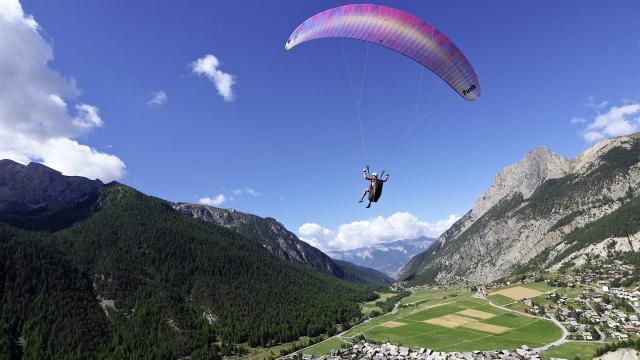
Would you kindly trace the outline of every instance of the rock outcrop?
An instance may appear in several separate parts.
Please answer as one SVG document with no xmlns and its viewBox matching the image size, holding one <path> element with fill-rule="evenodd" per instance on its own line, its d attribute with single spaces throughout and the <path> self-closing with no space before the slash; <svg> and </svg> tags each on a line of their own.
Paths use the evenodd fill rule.
<svg viewBox="0 0 640 360">
<path fill-rule="evenodd" d="M 456 282 L 475 284 L 491 282 L 509 273 L 517 267 L 527 266 L 534 257 L 540 265 L 550 266 L 572 254 L 563 250 L 563 246 L 572 251 L 581 250 L 574 245 L 570 247 L 563 242 L 571 233 L 618 210 L 632 212 L 636 210 L 632 203 L 640 193 L 640 133 L 603 141 L 595 145 L 573 160 L 567 160 L 545 148 L 537 148 L 530 152 L 519 162 L 506 168 L 497 175 L 495 182 L 476 203 L 474 208 L 437 239 L 437 243 L 427 251 L 417 255 L 400 271 L 398 278 L 419 282 L 451 283 Z M 572 244 L 578 240 L 572 239 Z"/>
</svg>

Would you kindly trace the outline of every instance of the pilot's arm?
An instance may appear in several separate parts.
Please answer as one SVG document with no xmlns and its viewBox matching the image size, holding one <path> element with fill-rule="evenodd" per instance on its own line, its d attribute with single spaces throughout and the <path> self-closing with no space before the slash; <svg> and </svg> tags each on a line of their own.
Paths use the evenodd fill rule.
<svg viewBox="0 0 640 360">
<path fill-rule="evenodd" d="M 366 168 L 364 169 L 363 170 L 363 175 L 365 180 L 371 180 L 371 179 Z"/>
<path fill-rule="evenodd" d="M 389 174 L 385 174 L 385 178 L 381 181 L 386 182 L 389 178 Z"/>
</svg>

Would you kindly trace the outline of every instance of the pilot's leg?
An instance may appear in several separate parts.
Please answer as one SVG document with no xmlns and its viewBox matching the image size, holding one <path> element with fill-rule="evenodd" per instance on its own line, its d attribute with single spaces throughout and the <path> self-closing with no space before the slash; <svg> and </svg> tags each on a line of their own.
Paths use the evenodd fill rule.
<svg viewBox="0 0 640 360">
<path fill-rule="evenodd" d="M 369 189 L 368 187 L 363 193 L 360 200 L 359 199 L 359 203 L 362 203 L 364 199 L 364 198 L 370 190 Z"/>
</svg>

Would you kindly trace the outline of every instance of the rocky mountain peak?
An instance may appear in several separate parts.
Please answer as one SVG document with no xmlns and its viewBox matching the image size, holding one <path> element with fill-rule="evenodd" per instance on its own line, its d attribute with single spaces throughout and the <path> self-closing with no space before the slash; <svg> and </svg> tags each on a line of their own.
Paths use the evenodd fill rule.
<svg viewBox="0 0 640 360">
<path fill-rule="evenodd" d="M 570 164 L 567 159 L 554 153 L 548 147 L 537 147 L 526 154 L 525 157 L 518 162 L 505 168 L 496 175 L 494 184 L 476 201 L 472 214 L 476 218 L 482 216 L 485 212 L 504 198 L 520 192 L 525 199 L 531 195 L 540 184 L 547 180 L 561 177 L 566 175 L 570 169 Z"/>
<path fill-rule="evenodd" d="M 621 236 L 613 230 L 624 228 L 627 242 L 638 232 L 637 223 L 640 182 L 640 133 L 600 141 L 571 161 L 557 155 L 546 148 L 534 148 L 519 162 L 506 168 L 497 174 L 495 182 L 476 203 L 473 209 L 441 235 L 436 246 L 415 256 L 399 273 L 399 279 L 420 279 L 418 281 L 448 283 L 455 282 L 484 283 L 492 281 L 535 259 L 535 264 L 552 265 L 581 254 L 581 246 L 601 246 L 608 236 Z M 591 226 L 599 231 L 581 230 Z M 611 226 L 616 222 L 623 225 Z"/>
</svg>

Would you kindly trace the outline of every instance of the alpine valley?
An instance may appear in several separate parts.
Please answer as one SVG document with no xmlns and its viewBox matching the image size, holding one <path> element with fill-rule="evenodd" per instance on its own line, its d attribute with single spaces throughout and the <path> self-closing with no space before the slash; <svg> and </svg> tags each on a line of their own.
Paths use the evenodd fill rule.
<svg viewBox="0 0 640 360">
<path fill-rule="evenodd" d="M 334 332 L 362 320 L 359 303 L 376 299 L 376 291 L 393 280 L 381 273 L 344 262 L 336 263 L 323 253 L 301 241 L 275 221 L 233 211 L 175 204 L 143 194 L 130 187 L 115 182 L 107 184 L 78 177 L 69 177 L 37 163 L 22 165 L 9 160 L 0 160 L 0 262 L 3 267 L 1 282 L 0 354 L 7 354 L 9 358 L 80 358 L 105 356 L 115 358 L 213 358 L 226 354 L 241 354 L 245 347 L 267 346 Z M 219 214 L 224 221 L 192 218 L 197 214 Z"/>
<path fill-rule="evenodd" d="M 570 161 L 544 148 L 533 149 L 520 161 L 497 174 L 495 182 L 463 217 L 437 239 L 422 237 L 326 254 L 301 240 L 275 219 L 191 203 L 175 203 L 149 196 L 125 185 L 67 176 L 38 163 L 22 165 L 10 160 L 0 160 L 0 261 L 3 270 L 0 279 L 0 353 L 9 358 L 219 358 L 225 356 L 272 358 L 303 348 L 325 354 L 345 341 L 362 341 L 362 335 L 381 341 L 401 333 L 404 318 L 437 309 L 459 311 L 485 303 L 463 287 L 494 286 L 508 278 L 526 279 L 540 273 L 560 273 L 599 261 L 617 260 L 640 251 L 640 133 L 600 142 Z M 542 319 L 540 345 L 553 341 L 561 333 L 550 321 Z M 619 281 L 640 278 L 635 269 Z M 522 344 L 495 336 L 499 344 Z M 538 279 L 536 289 L 553 289 Z M 419 321 L 413 327 L 428 326 Z"/>
</svg>

